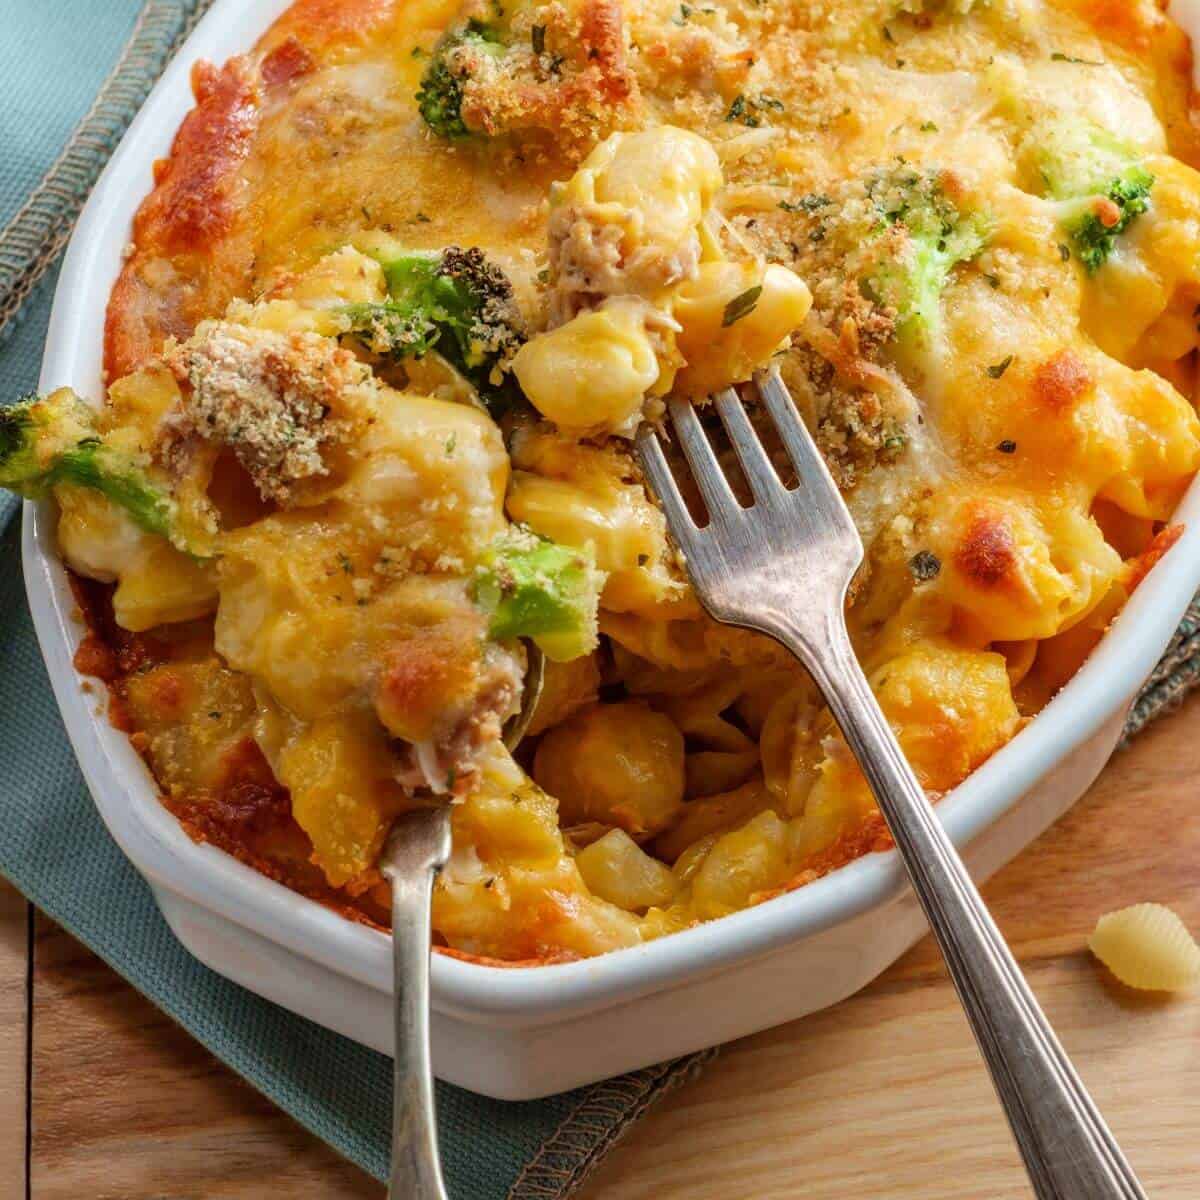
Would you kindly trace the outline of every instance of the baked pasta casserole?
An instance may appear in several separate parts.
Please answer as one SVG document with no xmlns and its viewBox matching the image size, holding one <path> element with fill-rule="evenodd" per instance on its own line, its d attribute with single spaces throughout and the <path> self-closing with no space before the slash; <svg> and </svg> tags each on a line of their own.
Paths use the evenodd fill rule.
<svg viewBox="0 0 1200 1200">
<path fill-rule="evenodd" d="M 868 552 L 848 599 L 848 624 L 876 694 L 931 801 L 954 787 L 1017 731 L 1071 676 L 1174 534 L 1169 518 L 1200 462 L 1200 424 L 1193 408 L 1200 299 L 1200 163 L 1188 41 L 1153 0 L 474 0 L 297 0 L 246 56 L 193 68 L 195 101 L 140 208 L 105 318 L 106 403 L 95 407 L 67 389 L 23 401 L 0 416 L 0 485 L 57 500 L 59 542 L 90 629 L 76 665 L 108 682 L 112 706 L 187 831 L 351 918 L 385 927 L 390 897 L 376 861 L 395 815 L 416 804 L 453 803 L 454 854 L 434 893 L 435 942 L 446 951 L 489 961 L 548 962 L 630 946 L 758 903 L 890 843 L 865 781 L 805 671 L 774 641 L 705 616 L 630 451 L 639 423 L 659 421 L 667 395 L 695 400 L 777 366 L 843 490 Z M 545 680 L 519 747 L 504 745 L 537 658 Z"/>
</svg>

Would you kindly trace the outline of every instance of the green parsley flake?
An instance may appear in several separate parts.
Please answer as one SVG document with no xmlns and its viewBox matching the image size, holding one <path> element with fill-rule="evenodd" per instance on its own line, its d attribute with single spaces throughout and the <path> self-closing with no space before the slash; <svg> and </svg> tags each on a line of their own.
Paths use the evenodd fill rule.
<svg viewBox="0 0 1200 1200">
<path fill-rule="evenodd" d="M 728 327 L 751 313 L 756 306 L 763 290 L 762 285 L 756 285 L 739 294 L 727 303 L 724 310 L 722 322 L 722 327 Z"/>
</svg>

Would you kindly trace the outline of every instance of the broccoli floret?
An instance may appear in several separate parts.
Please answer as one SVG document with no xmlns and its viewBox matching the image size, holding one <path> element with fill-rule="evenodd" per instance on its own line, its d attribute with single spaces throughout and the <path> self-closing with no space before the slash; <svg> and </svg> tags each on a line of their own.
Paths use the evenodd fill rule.
<svg viewBox="0 0 1200 1200">
<path fill-rule="evenodd" d="M 1133 147 L 1104 129 L 1084 119 L 1061 116 L 1037 126 L 1030 135 L 1035 142 L 1034 155 L 1037 170 L 1041 178 L 1043 194 L 1058 200 L 1068 200 L 1105 193 L 1112 181 L 1137 164 L 1138 154 Z"/>
<path fill-rule="evenodd" d="M 434 133 L 448 139 L 460 139 L 472 136 L 474 132 L 465 125 L 462 116 L 463 86 L 480 62 L 480 56 L 496 57 L 505 52 L 506 47 L 489 27 L 472 20 L 466 28 L 448 33 L 437 46 L 425 71 L 416 98 L 421 116 Z"/>
<path fill-rule="evenodd" d="M 1079 257 L 1089 274 L 1094 273 L 1106 262 L 1115 247 L 1117 237 L 1124 232 L 1135 218 L 1147 210 L 1154 176 L 1140 167 L 1134 167 L 1113 182 L 1104 195 L 1114 208 L 1101 203 L 1088 212 L 1068 222 L 1067 227 Z"/>
<path fill-rule="evenodd" d="M 148 532 L 172 539 L 175 533 L 176 506 L 174 500 L 140 470 L 97 438 L 80 444 L 62 455 L 53 469 L 54 484 L 67 484 L 100 492 L 112 503 L 125 511 L 136 524 Z"/>
<path fill-rule="evenodd" d="M 903 165 L 874 173 L 867 181 L 866 228 L 860 231 L 870 264 L 860 279 L 864 290 L 871 299 L 895 311 L 897 337 L 904 339 L 922 339 L 937 329 L 940 312 L 940 299 L 955 267 L 976 257 L 986 244 L 990 223 L 978 213 L 962 213 L 946 191 L 942 172 Z"/>
<path fill-rule="evenodd" d="M 129 515 L 134 522 L 146 531 L 176 540 L 176 505 L 171 496 L 121 453 L 105 445 L 96 431 L 92 409 L 66 388 L 42 398 L 32 397 L 0 410 L 0 486 L 29 498 L 42 498 L 58 485 L 70 485 L 100 492 Z"/>
<path fill-rule="evenodd" d="M 344 311 L 351 321 L 350 331 L 372 352 L 396 360 L 424 355 L 434 349 L 472 383 L 493 413 L 513 398 L 516 389 L 509 375 L 496 373 L 525 339 L 510 280 L 476 248 L 449 247 L 440 253 L 410 252 L 382 262 L 390 298 L 384 302 L 349 305 Z"/>
<path fill-rule="evenodd" d="M 1155 177 L 1139 163 L 1138 149 L 1088 121 L 1062 119 L 1038 130 L 1037 163 L 1046 196 L 1063 203 L 1062 223 L 1073 244 L 1077 255 L 1090 275 L 1099 269 L 1111 255 L 1117 239 L 1137 217 L 1147 210 Z"/>
<path fill-rule="evenodd" d="M 96 436 L 93 414 L 89 407 L 68 389 L 61 389 L 43 398 L 30 396 L 0 410 L 0 486 L 33 498 L 42 496 L 53 482 L 50 478 L 57 458 L 67 450 Z"/>
<path fill-rule="evenodd" d="M 497 640 L 530 637 L 549 659 L 565 662 L 591 652 L 597 644 L 597 611 L 604 574 L 596 568 L 590 554 L 547 540 L 524 527 L 516 526 L 493 541 L 481 556 L 474 585 L 474 599 L 489 616 L 489 635 Z"/>
</svg>

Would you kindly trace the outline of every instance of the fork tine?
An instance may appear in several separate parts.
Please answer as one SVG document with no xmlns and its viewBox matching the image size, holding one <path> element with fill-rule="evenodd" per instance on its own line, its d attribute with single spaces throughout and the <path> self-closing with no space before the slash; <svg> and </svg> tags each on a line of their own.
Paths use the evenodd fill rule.
<svg viewBox="0 0 1200 1200">
<path fill-rule="evenodd" d="M 668 409 L 682 449 L 703 497 L 710 519 L 714 523 L 740 509 L 691 403 L 683 400 L 668 400 Z"/>
<path fill-rule="evenodd" d="M 696 527 L 669 467 L 657 435 L 649 424 L 642 424 L 635 437 L 635 452 L 653 491 L 658 497 L 666 514 L 668 525 L 678 542 L 682 543 L 686 536 L 696 531 Z"/>
<path fill-rule="evenodd" d="M 758 503 L 768 502 L 771 498 L 782 494 L 783 488 L 778 476 L 766 453 L 737 393 L 733 388 L 727 388 L 714 397 L 714 403 L 739 460 L 743 472 Z"/>
<path fill-rule="evenodd" d="M 784 445 L 793 460 L 801 479 L 811 478 L 814 472 L 827 477 L 828 472 L 824 462 L 795 407 L 794 402 L 775 369 L 757 374 L 755 382 Z"/>
<path fill-rule="evenodd" d="M 783 443 L 796 467 L 798 485 L 793 495 L 802 495 L 807 503 L 814 507 L 818 516 L 835 527 L 857 531 L 847 508 L 822 456 L 797 411 L 791 396 L 775 368 L 756 375 L 755 382 Z"/>
</svg>

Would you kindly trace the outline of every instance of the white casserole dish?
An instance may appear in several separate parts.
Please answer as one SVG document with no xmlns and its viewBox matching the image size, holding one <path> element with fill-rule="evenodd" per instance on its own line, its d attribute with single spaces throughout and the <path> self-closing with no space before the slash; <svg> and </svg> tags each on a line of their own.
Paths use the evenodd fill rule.
<svg viewBox="0 0 1200 1200">
<path fill-rule="evenodd" d="M 926 927 L 894 851 L 867 856 L 804 888 L 733 916 L 641 947 L 571 964 L 522 969 L 487 967 L 435 954 L 432 973 L 434 1064 L 438 1077 L 491 1096 L 528 1100 L 762 1030 L 834 1003 L 865 985 L 920 937 Z M 159 801 L 149 772 L 124 735 L 108 725 L 102 691 L 83 692 L 71 658 L 83 634 L 64 569 L 56 556 L 52 508 L 27 503 L 23 531 L 24 573 L 35 624 L 69 735 L 102 818 L 127 855 L 148 880 L 166 920 L 187 948 L 210 967 L 273 1001 L 383 1052 L 391 1050 L 391 960 L 388 939 L 276 884 L 212 847 L 195 845 Z M 1114 748 L 1133 697 L 1161 654 L 1200 581 L 1200 485 L 1195 483 L 1178 511 L 1186 533 L 1143 582 L 1107 637 L 1076 677 L 1032 723 L 938 806 L 938 813 L 978 879 L 993 873 L 1057 819 L 1088 787 Z M 101 395 L 102 316 L 136 207 L 151 184 L 151 162 L 164 154 L 192 101 L 188 73 L 196 58 L 222 60 L 249 47 L 290 0 L 218 0 L 146 101 L 97 185 L 71 241 L 55 299 L 40 381 L 43 391 L 68 383 L 96 399 Z M 1194 33 L 1198 4 L 1185 0 L 1174 15 Z"/>
</svg>

